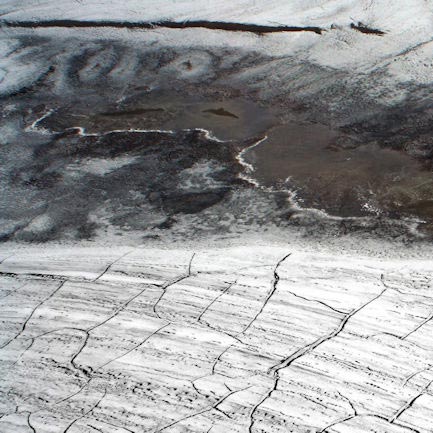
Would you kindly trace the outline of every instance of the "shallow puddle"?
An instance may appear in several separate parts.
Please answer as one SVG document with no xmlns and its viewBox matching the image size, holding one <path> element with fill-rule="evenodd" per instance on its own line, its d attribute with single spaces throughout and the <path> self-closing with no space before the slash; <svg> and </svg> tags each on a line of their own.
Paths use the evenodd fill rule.
<svg viewBox="0 0 433 433">
<path fill-rule="evenodd" d="M 292 123 L 274 128 L 269 132 L 266 140 L 244 152 L 243 156 L 245 161 L 255 167 L 251 176 L 261 184 L 268 187 L 287 188 L 296 192 L 298 202 L 305 207 L 313 207 L 338 216 L 358 216 L 383 213 L 399 215 L 413 214 L 425 217 L 433 217 L 433 178 L 430 172 L 423 170 L 421 164 L 404 153 L 371 145 L 348 149 L 336 145 L 345 140 L 335 132 L 321 125 Z"/>
</svg>

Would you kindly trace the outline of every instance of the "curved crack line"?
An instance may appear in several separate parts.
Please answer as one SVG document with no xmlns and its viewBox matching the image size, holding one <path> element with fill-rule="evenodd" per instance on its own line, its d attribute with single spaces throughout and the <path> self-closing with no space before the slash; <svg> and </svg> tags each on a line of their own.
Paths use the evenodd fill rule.
<svg viewBox="0 0 433 433">
<path fill-rule="evenodd" d="M 87 344 L 88 341 L 90 337 L 89 331 L 85 330 L 82 330 L 83 334 L 84 332 L 85 337 L 82 342 L 75 354 L 71 357 L 70 363 L 76 370 L 80 371 L 86 376 L 88 376 L 83 368 L 79 366 L 75 363 L 76 358 L 81 354 Z"/>
<path fill-rule="evenodd" d="M 340 392 L 338 390 L 337 392 L 340 396 L 341 397 L 346 401 L 347 401 L 351 408 L 353 412 L 353 414 L 357 415 L 358 413 L 356 408 L 351 400 Z"/>
<path fill-rule="evenodd" d="M 166 323 L 168 324 L 163 325 L 146 337 L 139 343 L 135 345 L 130 349 L 124 353 L 106 362 L 94 370 L 95 373 L 99 371 L 111 363 L 112 363 L 126 356 L 144 344 L 152 337 L 157 334 L 162 330 L 171 325 L 171 323 Z"/>
<path fill-rule="evenodd" d="M 406 386 L 413 378 L 419 374 L 423 373 L 424 372 L 429 371 L 433 368 L 432 367 L 431 365 L 423 369 L 417 371 L 413 373 L 406 377 L 404 381 L 403 386 Z"/>
<path fill-rule="evenodd" d="M 231 282 L 217 297 L 212 300 L 212 302 L 205 307 L 200 314 L 197 319 L 198 323 L 199 321 L 200 323 L 203 316 L 215 303 L 233 287 L 237 282 L 237 280 Z M 201 322 L 204 323 L 208 326 L 210 325 L 206 322 Z"/>
<path fill-rule="evenodd" d="M 327 430 L 335 426 L 357 418 L 375 418 L 405 429 L 411 431 L 415 433 L 421 433 L 421 431 L 415 428 L 399 423 L 392 423 L 385 417 L 381 415 L 377 414 L 372 414 L 366 413 L 368 414 L 356 414 L 342 418 L 333 422 L 322 429 L 317 431 L 317 433 L 326 433 Z"/>
<path fill-rule="evenodd" d="M 163 329 L 169 326 L 172 323 L 167 323 L 153 332 L 149 335 L 142 341 L 138 344 L 121 355 L 110 360 L 98 367 L 92 372 L 93 376 L 87 379 L 85 383 L 81 387 L 78 391 L 62 399 L 55 402 L 54 404 L 56 405 L 68 400 L 79 394 L 81 392 L 86 388 L 95 377 L 94 375 L 108 365 L 113 362 L 127 355 L 148 341 L 152 337 L 158 333 Z"/>
<path fill-rule="evenodd" d="M 276 292 L 278 283 L 280 279 L 280 277 L 278 273 L 278 269 L 283 262 L 293 254 L 289 253 L 279 260 L 274 268 L 273 274 L 274 276 L 271 289 L 267 295 L 260 309 L 253 318 L 244 329 L 241 333 L 245 333 L 252 325 L 262 313 L 267 304 L 274 294 Z"/>
<path fill-rule="evenodd" d="M 432 320 L 433 320 L 433 311 L 426 319 L 412 330 L 405 335 L 400 337 L 401 340 L 405 340 L 406 339 L 416 332 L 421 328 Z"/>
<path fill-rule="evenodd" d="M 20 286 L 15 289 L 10 291 L 5 295 L 1 297 L 0 296 L 0 300 L 4 299 L 15 293 L 25 287 L 28 283 L 24 283 L 24 284 Z"/>
<path fill-rule="evenodd" d="M 212 325 L 205 321 L 201 321 L 201 323 L 202 323 L 212 330 L 218 333 L 220 333 L 226 335 L 231 338 L 235 340 L 242 345 L 245 344 L 238 336 L 239 334 L 240 336 L 241 332 L 235 333 L 237 334 L 232 334 L 223 330 L 223 329 L 212 326 Z M 233 343 L 229 345 L 229 347 L 233 346 Z"/>
<path fill-rule="evenodd" d="M 319 430 L 317 430 L 317 433 L 326 433 L 327 430 L 339 424 L 341 424 L 351 420 L 357 417 L 359 415 L 355 414 L 353 414 L 341 418 L 335 421 L 323 428 Z"/>
<path fill-rule="evenodd" d="M 380 279 L 381 282 L 384 287 L 397 292 L 404 295 L 412 295 L 409 293 L 405 292 L 399 288 L 393 286 L 386 282 L 384 274 L 381 274 Z"/>
<path fill-rule="evenodd" d="M 228 285 L 210 304 L 205 307 L 197 319 L 198 322 L 203 324 L 213 330 L 217 332 L 222 333 L 234 339 L 241 344 L 245 344 L 238 336 L 243 332 L 237 332 L 239 333 L 232 334 L 220 328 L 215 327 L 208 322 L 202 319 L 203 316 L 215 302 L 216 302 L 232 288 L 237 282 L 237 279 Z M 232 344 L 228 347 L 230 347 L 234 344 Z"/>
<path fill-rule="evenodd" d="M 32 424 L 30 418 L 32 414 L 30 411 L 28 414 L 27 421 L 27 423 L 29 427 L 32 431 L 32 433 L 36 433 L 36 430 Z"/>
<path fill-rule="evenodd" d="M 433 383 L 432 379 L 422 390 L 422 391 L 413 397 L 409 400 L 390 417 L 388 421 L 392 424 L 393 423 L 407 410 L 411 408 L 418 399 L 428 392 L 429 388 Z"/>
<path fill-rule="evenodd" d="M 351 400 L 342 394 L 341 392 L 337 391 L 337 392 L 340 396 L 342 398 L 346 401 L 347 401 L 351 408 L 353 413 L 342 417 L 323 428 L 317 431 L 317 433 L 325 433 L 327 429 L 328 429 L 336 425 L 343 423 L 352 419 L 357 416 L 358 416 L 358 413 L 354 405 Z"/>
<path fill-rule="evenodd" d="M 295 361 L 314 350 L 322 344 L 330 340 L 340 334 L 344 329 L 349 319 L 383 295 L 388 289 L 384 288 L 381 292 L 357 308 L 346 314 L 342 319 L 337 327 L 331 332 L 302 347 L 280 362 L 269 369 L 269 373 L 272 373 L 273 379 L 273 385 L 257 404 L 255 405 L 250 413 L 250 418 L 249 433 L 253 433 L 253 429 L 255 421 L 254 416 L 262 404 L 271 397 L 274 391 L 276 391 L 280 377 L 279 372 L 283 369 L 288 367 Z"/>
<path fill-rule="evenodd" d="M 99 406 L 99 405 L 106 396 L 107 392 L 107 391 L 105 388 L 103 395 L 91 408 L 91 409 L 84 413 L 79 417 L 72 421 L 66 428 L 63 432 L 63 433 L 67 433 L 73 425 L 79 421 L 80 420 L 84 418 L 88 415 Z"/>
<path fill-rule="evenodd" d="M 30 420 L 30 418 L 33 413 L 34 412 L 26 411 L 21 411 L 23 412 L 18 411 L 18 406 L 17 406 L 14 412 L 2 414 L 0 416 L 0 420 L 5 417 L 12 415 L 19 414 L 19 415 L 23 414 L 27 414 L 26 421 L 27 424 L 32 433 L 36 433 L 36 430 L 32 424 Z"/>
<path fill-rule="evenodd" d="M 223 415 L 229 419 L 233 419 L 233 417 L 232 417 L 226 413 L 226 412 L 221 409 L 217 407 L 213 408 L 213 409 L 219 412 Z"/>
<path fill-rule="evenodd" d="M 196 381 L 192 379 L 191 384 L 193 388 L 196 392 L 198 394 L 206 399 L 211 396 L 209 395 L 208 395 L 198 389 L 194 382 Z M 197 378 L 196 380 L 198 380 Z"/>
<path fill-rule="evenodd" d="M 214 392 L 211 390 L 210 389 L 210 394 L 206 394 L 198 389 L 194 382 L 196 382 L 202 379 L 209 378 L 214 375 L 212 374 L 212 372 L 211 374 L 206 374 L 198 377 L 189 381 L 196 392 L 200 395 L 206 398 L 217 395 L 216 394 L 216 392 Z M 224 386 L 230 391 L 232 391 L 232 389 L 226 385 L 226 384 L 224 381 Z"/>
<path fill-rule="evenodd" d="M 219 399 L 212 405 L 205 408 L 197 412 L 190 415 L 184 417 L 178 420 L 174 421 L 167 425 L 163 427 L 156 430 L 155 433 L 159 433 L 184 421 L 200 415 L 204 413 L 208 412 L 214 409 L 219 410 L 218 406 L 220 405 L 231 396 L 236 393 L 244 391 L 252 387 L 248 385 L 248 387 L 241 389 L 231 391 L 226 394 Z"/>
<path fill-rule="evenodd" d="M 87 343 L 88 339 L 90 338 L 90 334 L 87 330 L 75 327 L 65 327 L 45 332 L 33 337 L 28 338 L 30 341 L 30 343 L 24 351 L 20 354 L 16 360 L 12 365 L 16 365 L 24 355 L 28 351 L 31 349 L 37 339 L 60 331 L 68 330 L 72 330 L 80 332 L 85 334 L 85 338 L 77 352 L 73 355 L 70 361 L 69 361 L 73 368 L 80 372 L 87 377 L 88 373 L 82 368 L 75 364 L 75 360 L 82 351 Z"/>
<path fill-rule="evenodd" d="M 11 258 L 17 254 L 12 254 L 8 256 L 7 256 L 0 260 L 0 265 L 2 264 L 7 260 Z"/>
<path fill-rule="evenodd" d="M 216 372 L 216 369 L 217 365 L 221 360 L 221 359 L 225 353 L 226 353 L 232 348 L 234 344 L 230 344 L 232 345 L 227 346 L 218 356 L 214 361 L 211 369 L 211 373 L 213 376 Z"/>
<path fill-rule="evenodd" d="M 118 429 L 121 429 L 126 431 L 130 433 L 136 433 L 136 432 L 128 428 L 122 426 L 116 425 L 116 424 L 101 420 L 101 419 L 94 417 L 95 421 L 108 425 L 114 427 Z"/>
<path fill-rule="evenodd" d="M 273 273 L 274 277 L 271 289 L 268 294 L 260 310 L 244 329 L 233 335 L 234 334 L 224 333 L 233 338 L 241 344 L 244 345 L 245 343 L 237 336 L 244 334 L 263 311 L 265 307 L 275 292 L 280 278 L 278 271 L 279 266 L 289 257 L 290 257 L 292 253 L 290 253 L 281 258 L 274 267 Z M 234 342 L 228 346 L 217 356 L 213 362 L 211 370 L 211 375 L 216 374 L 216 368 L 219 362 L 221 362 L 222 357 L 234 346 Z M 228 290 L 232 286 L 229 286 Z M 220 332 L 222 330 L 217 330 Z"/>
<path fill-rule="evenodd" d="M 131 302 L 132 302 L 144 293 L 145 290 L 149 288 L 148 287 L 147 285 L 137 293 L 121 304 L 114 312 L 101 322 L 94 325 L 86 329 L 89 333 L 94 330 L 102 326 L 114 318 L 127 307 L 128 307 Z"/>
<path fill-rule="evenodd" d="M 371 339 L 383 335 L 395 338 L 401 341 L 404 341 L 406 345 L 407 344 L 413 346 L 417 348 L 426 351 L 425 347 L 424 347 L 419 344 L 409 340 L 402 340 L 401 336 L 388 332 L 378 332 L 380 333 L 373 334 L 366 336 L 362 336 L 359 338 Z"/>
<path fill-rule="evenodd" d="M 308 298 L 297 294 L 291 291 L 286 291 L 289 293 L 294 296 L 298 298 L 309 302 L 316 303 L 320 304 L 329 309 L 339 314 L 347 314 L 347 311 L 343 311 L 335 308 L 324 302 L 319 300 L 313 299 Z"/>
<path fill-rule="evenodd" d="M 387 289 L 385 287 L 379 294 L 375 296 L 359 307 L 346 314 L 342 319 L 336 329 L 326 335 L 319 338 L 313 342 L 304 346 L 296 351 L 288 357 L 277 364 L 270 369 L 270 372 L 276 373 L 280 370 L 289 366 L 300 357 L 313 350 L 325 342 L 335 337 L 343 331 L 349 319 L 366 307 L 379 298 L 385 293 Z"/>
<path fill-rule="evenodd" d="M 63 287 L 67 280 L 63 280 L 60 284 L 49 296 L 45 298 L 36 305 L 33 309 L 30 314 L 21 326 L 21 328 L 17 335 L 12 338 L 1 346 L 0 345 L 0 349 L 2 349 L 6 347 L 12 342 L 21 336 L 25 330 L 29 321 L 30 321 L 37 310 L 39 308 L 46 302 L 50 300 L 53 296 L 55 296 L 58 291 Z"/>
<path fill-rule="evenodd" d="M 81 386 L 78 391 L 74 392 L 74 393 L 67 396 L 59 400 L 54 402 L 53 405 L 57 405 L 69 400 L 82 392 L 89 384 L 93 379 L 93 377 L 92 377 L 88 379 L 87 379 L 84 385 Z"/>
<path fill-rule="evenodd" d="M 160 288 L 162 291 L 162 293 L 154 304 L 152 309 L 156 317 L 160 318 L 161 320 L 161 317 L 157 311 L 157 308 L 159 304 L 165 295 L 167 291 L 168 288 L 192 276 L 192 263 L 194 258 L 196 254 L 194 253 L 193 253 L 190 259 L 188 266 L 187 273 L 178 277 L 171 281 L 166 283 L 162 286 Z"/>
<path fill-rule="evenodd" d="M 402 336 L 399 336 L 395 334 L 390 333 L 390 334 L 403 341 L 416 332 L 421 328 L 428 323 L 433 320 L 433 312 L 431 312 L 429 316 L 424 319 L 420 324 L 416 326 L 413 330 Z M 394 287 L 388 285 L 385 281 L 384 275 L 382 273 L 381 277 L 381 281 L 385 288 L 388 288 L 396 291 L 399 293 L 404 294 L 410 296 L 410 294 L 405 293 Z"/>
<path fill-rule="evenodd" d="M 66 330 L 72 330 L 82 332 L 86 332 L 86 330 L 80 328 L 74 327 L 64 327 L 60 328 L 44 332 L 44 333 L 31 337 L 26 338 L 26 340 L 30 340 L 30 343 L 24 351 L 19 355 L 17 359 L 14 363 L 13 365 L 14 365 L 23 357 L 26 352 L 30 350 L 37 339 L 45 336 L 51 334 Z"/>
<path fill-rule="evenodd" d="M 101 278 L 111 269 L 113 265 L 117 263 L 122 259 L 128 255 L 129 255 L 135 251 L 137 250 L 135 248 L 134 250 L 126 252 L 126 253 L 122 255 L 112 262 L 106 266 L 104 270 L 92 281 L 95 282 L 96 282 Z"/>
</svg>

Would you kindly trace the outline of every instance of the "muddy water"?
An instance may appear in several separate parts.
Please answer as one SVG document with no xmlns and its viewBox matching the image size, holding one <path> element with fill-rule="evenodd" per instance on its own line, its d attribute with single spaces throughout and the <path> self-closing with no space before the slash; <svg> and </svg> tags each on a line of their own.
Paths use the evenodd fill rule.
<svg viewBox="0 0 433 433">
<path fill-rule="evenodd" d="M 359 146 L 355 148 L 344 148 L 344 137 L 322 125 L 301 123 L 292 123 L 271 129 L 267 139 L 244 153 L 244 159 L 255 168 L 251 176 L 261 184 L 269 187 L 286 188 L 296 192 L 297 201 L 304 207 L 313 207 L 337 216 L 361 216 L 371 214 L 385 214 L 397 216 L 408 215 L 415 215 L 425 218 L 433 218 L 433 177 L 430 172 L 423 169 L 420 163 L 403 153 L 373 145 Z"/>
</svg>

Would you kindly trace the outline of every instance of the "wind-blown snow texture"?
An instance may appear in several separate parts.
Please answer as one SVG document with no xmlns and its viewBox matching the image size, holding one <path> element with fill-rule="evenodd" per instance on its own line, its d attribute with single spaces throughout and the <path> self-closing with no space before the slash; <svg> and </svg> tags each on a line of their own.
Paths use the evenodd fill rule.
<svg viewBox="0 0 433 433">
<path fill-rule="evenodd" d="M 274 0 L 269 1 L 239 0 L 235 2 L 200 0 L 191 1 L 179 0 L 164 1 L 154 0 L 82 0 L 78 1 L 64 0 L 49 1 L 29 0 L 4 0 L 0 6 L 0 19 L 8 21 L 30 21 L 70 19 L 89 21 L 95 20 L 144 22 L 175 21 L 202 20 L 260 24 L 264 25 L 311 26 L 323 28 L 326 32 L 320 37 L 314 34 L 274 36 L 265 43 L 270 54 L 292 53 L 308 48 L 308 58 L 321 64 L 335 67 L 374 66 L 381 61 L 388 63 L 391 57 L 397 57 L 398 63 L 411 64 L 411 71 L 395 70 L 400 79 L 430 80 L 428 72 L 422 59 L 429 59 L 429 55 L 423 48 L 432 41 L 433 21 L 433 3 L 423 0 L 326 0 L 292 0 L 288 1 Z M 350 26 L 359 24 L 385 32 L 386 36 L 382 38 L 354 31 Z M 240 41 L 231 35 L 224 38 L 224 43 L 232 45 Z M 215 42 L 215 36 L 208 35 L 196 39 L 209 43 Z M 177 43 L 190 44 L 190 37 L 182 37 Z M 245 38 L 240 38 L 241 45 L 245 45 Z M 412 50 L 417 51 L 417 57 L 413 57 Z"/>
<path fill-rule="evenodd" d="M 35 247 L 10 251 L 0 266 L 2 335 L 0 344 L 1 370 L 0 432 L 121 432 L 330 432 L 429 432 L 433 427 L 431 341 L 433 310 L 431 279 L 433 275 L 432 261 L 419 259 L 410 261 L 400 259 L 401 249 L 386 258 L 362 255 L 318 253 L 297 244 L 285 247 L 264 247 L 185 250 L 72 248 L 58 247 L 47 249 Z"/>
</svg>

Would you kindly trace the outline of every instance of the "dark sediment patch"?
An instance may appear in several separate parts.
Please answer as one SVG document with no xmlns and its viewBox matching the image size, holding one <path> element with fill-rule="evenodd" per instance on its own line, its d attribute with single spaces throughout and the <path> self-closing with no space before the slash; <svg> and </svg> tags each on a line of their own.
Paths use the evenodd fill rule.
<svg viewBox="0 0 433 433">
<path fill-rule="evenodd" d="M 366 26 L 366 25 L 361 22 L 356 23 L 358 24 L 352 23 L 351 24 L 351 28 L 362 33 L 367 34 L 382 36 L 386 34 L 384 31 Z"/>
<path fill-rule="evenodd" d="M 193 192 L 177 194 L 172 192 L 165 193 L 160 196 L 165 211 L 170 215 L 176 215 L 180 213 L 187 214 L 192 214 L 200 212 L 222 201 L 231 188 L 226 187 L 224 188 L 219 188 L 212 191 L 204 192 Z"/>
<path fill-rule="evenodd" d="M 220 108 L 216 109 L 209 109 L 203 110 L 203 113 L 208 113 L 213 114 L 219 116 L 231 117 L 232 118 L 238 119 L 240 118 L 236 115 L 228 111 L 223 108 Z"/>
<path fill-rule="evenodd" d="M 415 214 L 419 216 L 428 220 L 433 221 L 433 199 L 423 199 L 425 200 L 420 200 L 416 202 L 410 203 L 405 204 L 401 206 L 400 211 L 411 214 Z"/>
<path fill-rule="evenodd" d="M 14 21 L 0 20 L 0 24 L 7 27 L 24 28 L 51 28 L 55 27 L 72 28 L 96 28 L 100 27 L 109 28 L 142 29 L 150 29 L 161 28 L 176 29 L 199 28 L 237 32 L 247 32 L 259 34 L 294 32 L 312 32 L 320 35 L 324 31 L 321 27 L 311 26 L 302 27 L 294 26 L 271 26 L 242 23 L 232 23 L 228 22 L 200 20 L 179 22 L 169 21 L 147 22 L 112 21 L 108 20 L 103 21 L 79 20 L 50 20 L 28 21 Z"/>
<path fill-rule="evenodd" d="M 48 68 L 45 72 L 41 73 L 39 77 L 30 85 L 29 86 L 25 86 L 13 92 L 11 92 L 9 96 L 14 97 L 26 96 L 28 94 L 34 92 L 40 87 L 42 86 L 44 82 L 51 74 L 55 72 L 55 67 L 51 65 Z"/>
<path fill-rule="evenodd" d="M 427 168 L 433 168 L 433 102 L 431 98 L 431 87 L 424 85 L 413 90 L 403 99 L 390 106 L 385 106 L 367 113 L 356 121 L 348 122 L 339 129 L 345 133 L 355 135 L 358 143 L 377 143 L 382 147 L 402 151 L 419 160 Z"/>
<path fill-rule="evenodd" d="M 161 132 L 112 132 L 100 135 L 82 136 L 78 130 L 70 130 L 63 133 L 55 134 L 51 140 L 36 147 L 30 161 L 15 161 L 20 168 L 13 167 L 8 174 L 10 188 L 17 190 L 25 188 L 22 197 L 27 205 L 20 208 L 14 206 L 9 210 L 17 221 L 28 221 L 4 239 L 14 238 L 29 241 L 42 242 L 62 238 L 68 233 L 78 239 L 87 239 L 92 237 L 99 226 L 92 218 L 96 211 L 106 211 L 112 224 L 124 229 L 146 230 L 159 225 L 163 229 L 165 220 L 172 219 L 179 214 L 196 214 L 224 200 L 231 191 L 242 183 L 238 178 L 241 167 L 235 163 L 238 148 L 246 144 L 231 142 L 217 142 L 207 137 L 205 132 L 197 130 L 180 131 L 175 133 Z M 42 217 L 47 221 L 45 226 L 35 231 L 30 222 Z"/>
</svg>

